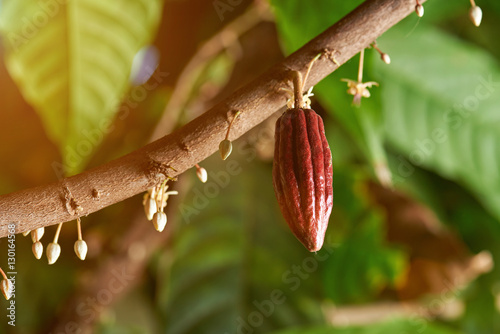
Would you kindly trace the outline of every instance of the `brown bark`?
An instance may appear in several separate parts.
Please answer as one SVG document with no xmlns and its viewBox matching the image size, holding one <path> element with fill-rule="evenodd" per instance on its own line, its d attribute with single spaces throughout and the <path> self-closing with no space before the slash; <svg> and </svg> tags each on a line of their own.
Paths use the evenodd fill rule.
<svg viewBox="0 0 500 334">
<path fill-rule="evenodd" d="M 338 63 L 342 64 L 371 43 L 384 32 L 413 11 L 415 6 L 415 0 L 368 0 L 341 20 L 255 80 L 237 91 L 224 101 L 176 131 L 123 157 L 77 175 L 52 183 L 0 196 L 0 238 L 7 235 L 7 225 L 12 222 L 17 223 L 17 233 L 76 219 L 76 217 L 90 214 L 103 208 L 145 191 L 161 180 L 163 175 L 175 176 L 190 168 L 216 151 L 220 141 L 224 139 L 228 124 L 235 112 L 242 111 L 232 128 L 229 140 L 234 140 L 260 123 L 285 104 L 285 95 L 280 90 L 281 86 L 290 88 L 290 71 L 295 70 L 304 72 L 309 62 L 319 53 L 325 50 L 333 54 Z M 337 65 L 327 57 L 322 57 L 315 64 L 310 74 L 306 89 L 318 82 L 336 69 Z"/>
</svg>

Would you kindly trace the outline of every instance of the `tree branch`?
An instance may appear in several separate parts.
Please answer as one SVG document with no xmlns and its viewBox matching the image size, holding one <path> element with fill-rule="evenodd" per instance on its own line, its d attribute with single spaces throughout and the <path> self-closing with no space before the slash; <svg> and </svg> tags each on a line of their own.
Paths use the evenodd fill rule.
<svg viewBox="0 0 500 334">
<path fill-rule="evenodd" d="M 169 198 L 165 211 L 167 215 L 169 227 L 160 234 L 149 224 L 144 224 L 144 209 L 139 205 L 132 219 L 125 221 L 124 233 L 118 237 L 113 233 L 103 233 L 111 237 L 100 242 L 116 245 L 115 247 L 104 248 L 99 254 L 99 261 L 90 261 L 81 267 L 76 277 L 80 278 L 76 287 L 48 328 L 43 328 L 40 333 L 50 332 L 54 333 L 65 332 L 68 323 L 74 322 L 82 334 L 94 332 L 95 323 L 99 321 L 99 316 L 90 320 L 86 317 L 82 317 L 78 312 L 78 305 L 87 305 L 89 296 L 96 296 L 103 286 L 109 286 L 116 278 L 116 273 L 126 270 L 127 276 L 135 277 L 119 291 L 113 293 L 112 300 L 105 305 L 100 305 L 99 313 L 105 312 L 144 279 L 144 274 L 152 254 L 169 244 L 169 240 L 171 233 L 180 222 L 178 207 L 192 186 L 194 174 L 188 178 L 183 178 L 172 184 L 173 190 L 179 191 L 179 195 Z M 200 106 L 203 111 L 208 102 L 205 94 L 195 94 L 195 98 L 189 98 L 194 82 L 199 78 L 199 69 L 226 49 L 240 43 L 242 35 L 257 26 L 261 18 L 253 3 L 247 10 L 203 43 L 180 73 L 167 105 L 168 117 L 163 117 L 155 126 L 152 137 L 156 134 L 168 133 L 175 127 L 179 125 L 179 117 L 184 105 L 189 102 Z M 229 33 L 235 38 L 222 45 L 222 35 Z M 140 256 L 130 256 L 132 247 L 141 249 Z M 262 71 L 267 68 L 263 66 L 257 69 Z M 106 225 L 106 230 L 110 231 L 110 227 Z"/>
<path fill-rule="evenodd" d="M 290 86 L 290 70 L 305 71 L 308 63 L 319 53 L 325 50 L 334 54 L 337 62 L 342 64 L 371 43 L 384 32 L 413 11 L 415 6 L 415 0 L 367 0 L 352 12 L 294 53 L 249 84 L 238 90 L 227 99 L 176 131 L 125 156 L 77 175 L 49 184 L 19 191 L 0 196 L 0 238 L 8 234 L 7 225 L 12 222 L 17 223 L 17 233 L 40 227 L 73 220 L 78 216 L 84 216 L 145 191 L 161 181 L 166 175 L 173 177 L 190 168 L 216 151 L 220 141 L 224 139 L 227 127 L 235 112 L 242 112 L 232 127 L 230 139 L 234 140 L 261 122 L 285 104 L 285 97 L 279 88 Z M 306 89 L 315 84 L 339 67 L 327 57 L 323 57 L 315 63 L 310 74 Z M 65 195 L 69 192 L 71 196 L 69 203 Z"/>
</svg>

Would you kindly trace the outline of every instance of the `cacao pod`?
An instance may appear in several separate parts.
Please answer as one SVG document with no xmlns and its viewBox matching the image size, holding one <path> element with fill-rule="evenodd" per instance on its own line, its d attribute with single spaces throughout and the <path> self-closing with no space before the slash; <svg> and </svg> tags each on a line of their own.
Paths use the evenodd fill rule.
<svg viewBox="0 0 500 334">
<path fill-rule="evenodd" d="M 288 110 L 277 120 L 275 136 L 275 150 L 273 166 L 273 184 L 275 192 L 281 211 L 291 230 L 307 249 L 312 252 L 317 251 L 322 247 L 333 203 L 333 188 L 332 184 L 333 174 L 331 151 L 325 136 L 324 126 L 321 117 L 312 109 L 293 108 Z"/>
</svg>

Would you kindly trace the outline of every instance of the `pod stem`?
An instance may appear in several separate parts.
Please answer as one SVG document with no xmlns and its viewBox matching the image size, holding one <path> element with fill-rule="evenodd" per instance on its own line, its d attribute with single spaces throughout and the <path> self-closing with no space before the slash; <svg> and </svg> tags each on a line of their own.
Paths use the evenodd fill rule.
<svg viewBox="0 0 500 334">
<path fill-rule="evenodd" d="M 302 108 L 303 106 L 303 97 L 302 93 L 303 85 L 302 76 L 301 72 L 297 71 L 295 71 L 294 80 L 294 107 L 297 108 Z"/>
<path fill-rule="evenodd" d="M 300 71 L 294 71 L 293 83 L 294 85 L 294 108 L 304 108 L 304 99 L 303 95 L 304 87 L 306 83 L 312 68 L 313 64 L 321 57 L 323 53 L 319 53 L 313 58 L 309 64 L 303 79 Z"/>
</svg>

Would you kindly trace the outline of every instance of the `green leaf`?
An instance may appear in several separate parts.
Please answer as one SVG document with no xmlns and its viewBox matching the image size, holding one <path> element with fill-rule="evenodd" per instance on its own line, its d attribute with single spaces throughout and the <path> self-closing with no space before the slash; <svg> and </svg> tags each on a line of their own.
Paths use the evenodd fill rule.
<svg viewBox="0 0 500 334">
<path fill-rule="evenodd" d="M 406 255 L 404 251 L 386 243 L 385 238 L 385 225 L 382 214 L 364 199 L 361 191 L 363 182 L 367 182 L 367 176 L 351 169 L 335 171 L 336 179 L 335 186 L 337 190 L 336 194 L 334 211 L 330 222 L 331 227 L 328 231 L 327 237 L 335 242 L 336 246 L 334 251 L 325 262 L 324 275 L 325 294 L 337 304 L 357 303 L 370 301 L 384 289 L 393 287 L 403 278 L 407 265 Z"/>
<path fill-rule="evenodd" d="M 206 184 L 198 183 L 179 209 L 184 221 L 174 236 L 171 250 L 166 254 L 167 261 L 159 278 L 160 294 L 160 308 L 165 320 L 166 333 L 172 334 L 191 333 L 234 333 L 239 328 L 249 328 L 258 333 L 294 325 L 321 323 L 320 305 L 315 299 L 321 278 L 319 267 L 322 263 L 317 257 L 329 255 L 324 250 L 315 255 L 310 253 L 296 240 L 281 216 L 272 188 L 272 175 L 270 165 L 241 159 L 241 154 L 248 152 L 249 147 L 240 146 L 236 141 L 231 157 L 223 163 L 217 153 L 202 165 L 209 171 L 209 178 Z"/>
<path fill-rule="evenodd" d="M 473 191 L 485 206 L 500 219 L 500 173 L 500 114 L 497 109 L 500 104 L 500 70 L 497 62 L 485 52 L 436 29 L 421 24 L 409 36 L 405 36 L 411 27 L 404 23 L 392 29 L 380 38 L 380 42 L 391 55 L 393 61 L 389 67 L 379 63 L 374 67 L 381 82 L 382 102 L 385 124 L 385 133 L 389 143 L 405 154 L 410 164 L 403 168 L 403 161 L 393 173 L 397 177 L 403 179 L 412 175 L 412 165 L 432 169 L 447 178 L 460 182 Z"/>
<path fill-rule="evenodd" d="M 5 59 L 8 70 L 28 102 L 32 104 L 41 117 L 48 135 L 60 148 L 67 173 L 74 173 L 81 170 L 95 148 L 109 130 L 109 125 L 127 88 L 133 59 L 139 49 L 150 41 L 160 19 L 162 0 L 122 1 L 112 0 L 108 1 L 86 0 L 65 2 L 28 0 L 24 1 L 9 0 L 2 2 L 1 27 L 6 53 Z"/>
<path fill-rule="evenodd" d="M 445 328 L 445 327 L 429 323 L 427 319 L 421 318 L 414 318 L 410 320 L 401 319 L 372 324 L 363 327 L 359 326 L 354 326 L 342 328 L 326 327 L 319 327 L 295 329 L 274 332 L 271 334 L 383 334 L 402 333 L 437 334 L 458 334 L 458 332 Z"/>
<path fill-rule="evenodd" d="M 348 303 L 365 302 L 370 300 L 385 288 L 394 287 L 403 274 L 406 267 L 406 259 L 403 252 L 384 244 L 383 239 L 382 221 L 377 217 L 373 216 L 356 225 L 356 230 L 343 241 L 328 260 L 325 275 L 325 287 L 328 295 L 335 303 Z"/>
</svg>

